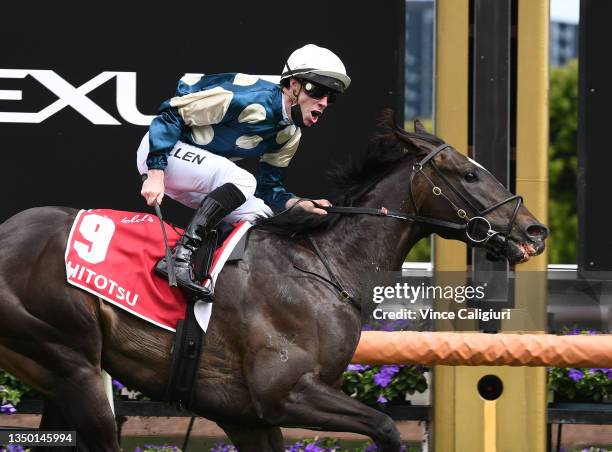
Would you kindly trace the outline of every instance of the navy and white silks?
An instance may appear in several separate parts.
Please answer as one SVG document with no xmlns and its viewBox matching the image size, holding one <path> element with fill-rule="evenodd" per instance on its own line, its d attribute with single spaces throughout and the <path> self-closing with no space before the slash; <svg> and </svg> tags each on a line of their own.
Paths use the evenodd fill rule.
<svg viewBox="0 0 612 452">
<path fill-rule="evenodd" d="M 164 102 L 142 141 L 138 151 L 138 170 L 145 175 L 148 169 L 161 169 L 165 171 L 165 193 L 172 198 L 192 208 L 197 208 L 208 193 L 227 182 L 234 183 L 244 194 L 247 200 L 243 205 L 227 217 L 227 221 L 252 220 L 261 215 L 268 216 L 274 211 L 282 211 L 287 200 L 295 196 L 286 190 L 283 182 L 285 170 L 298 147 L 302 131 L 289 121 L 284 110 L 282 88 L 278 85 L 251 75 L 239 73 L 228 73 L 211 75 L 188 74 L 179 81 L 175 97 Z M 257 178 L 231 161 L 249 157 L 260 157 Z"/>
</svg>

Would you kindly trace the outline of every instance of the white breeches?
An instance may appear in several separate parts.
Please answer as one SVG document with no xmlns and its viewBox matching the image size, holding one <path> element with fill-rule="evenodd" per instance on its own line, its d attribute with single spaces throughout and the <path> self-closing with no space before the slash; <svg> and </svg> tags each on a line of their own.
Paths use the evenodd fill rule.
<svg viewBox="0 0 612 452">
<path fill-rule="evenodd" d="M 210 192 L 226 183 L 231 183 L 241 190 L 246 199 L 244 203 L 226 217 L 225 221 L 232 223 L 242 220 L 253 222 L 256 218 L 271 216 L 274 212 L 260 199 L 255 197 L 256 181 L 254 176 L 226 158 L 183 142 L 179 141 L 173 148 L 169 156 L 164 178 L 165 194 L 171 198 L 191 208 L 196 209 L 200 206 L 203 200 Z M 149 151 L 149 133 L 142 138 L 137 154 L 137 166 L 141 175 L 147 173 L 146 161 Z"/>
</svg>

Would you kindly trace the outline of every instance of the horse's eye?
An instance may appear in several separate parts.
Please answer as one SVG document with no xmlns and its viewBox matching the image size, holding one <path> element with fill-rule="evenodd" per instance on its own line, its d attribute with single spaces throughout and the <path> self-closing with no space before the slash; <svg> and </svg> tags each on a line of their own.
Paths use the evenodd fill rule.
<svg viewBox="0 0 612 452">
<path fill-rule="evenodd" d="M 474 182 L 478 179 L 476 174 L 472 172 L 469 172 L 464 175 L 464 179 L 468 182 Z"/>
</svg>

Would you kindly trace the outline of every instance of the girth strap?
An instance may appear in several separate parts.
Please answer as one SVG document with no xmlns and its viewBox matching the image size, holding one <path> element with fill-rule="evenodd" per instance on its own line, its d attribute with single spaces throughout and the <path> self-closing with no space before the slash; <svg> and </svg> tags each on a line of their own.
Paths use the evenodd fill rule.
<svg viewBox="0 0 612 452">
<path fill-rule="evenodd" d="M 173 347 L 170 374 L 166 389 L 166 401 L 173 402 L 187 410 L 191 407 L 193 400 L 193 391 L 198 369 L 200 365 L 202 344 L 205 333 L 199 325 L 195 316 L 194 306 L 201 298 L 197 296 L 188 296 L 186 305 L 185 318 L 177 322 L 176 334 Z M 217 230 L 212 230 L 204 237 L 200 248 L 196 253 L 197 260 L 195 273 L 197 280 L 202 281 L 209 273 L 217 243 Z M 212 302 L 212 289 L 210 299 L 201 299 L 205 302 Z"/>
</svg>

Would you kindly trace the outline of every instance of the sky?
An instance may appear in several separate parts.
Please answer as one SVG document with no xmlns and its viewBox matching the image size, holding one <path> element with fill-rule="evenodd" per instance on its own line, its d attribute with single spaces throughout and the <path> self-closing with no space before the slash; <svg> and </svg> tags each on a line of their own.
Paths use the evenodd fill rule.
<svg viewBox="0 0 612 452">
<path fill-rule="evenodd" d="M 551 20 L 556 21 L 575 23 L 578 23 L 579 15 L 579 6 L 580 0 L 551 0 L 550 4 L 550 8 Z"/>
</svg>

